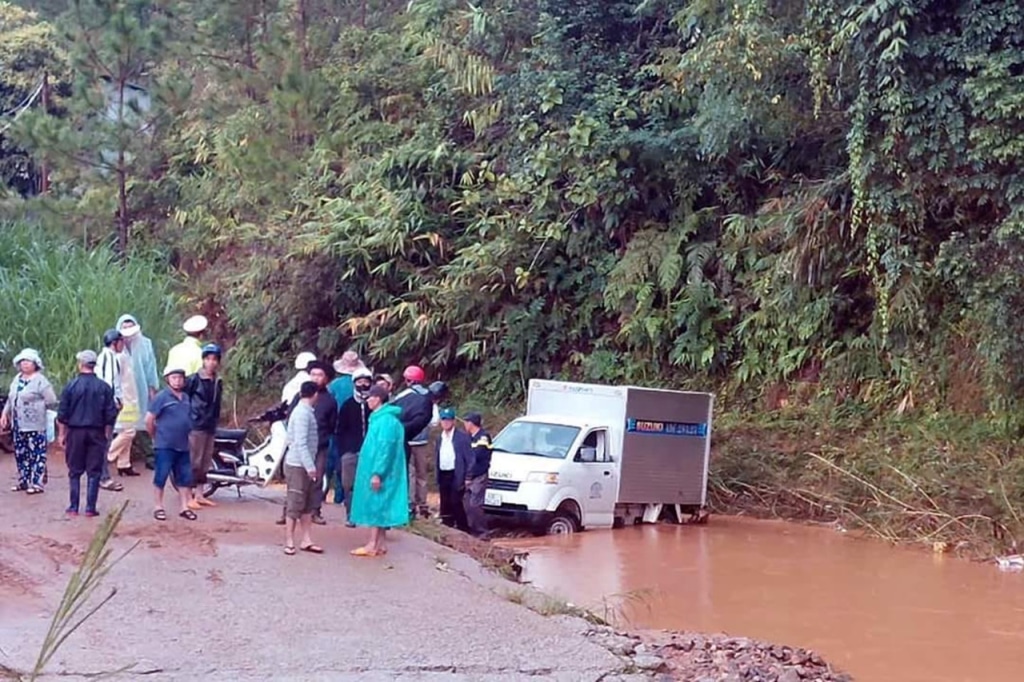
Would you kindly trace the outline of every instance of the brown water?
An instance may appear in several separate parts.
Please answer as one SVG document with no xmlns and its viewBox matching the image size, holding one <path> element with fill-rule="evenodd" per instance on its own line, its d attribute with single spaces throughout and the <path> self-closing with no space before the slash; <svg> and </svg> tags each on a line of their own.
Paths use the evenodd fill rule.
<svg viewBox="0 0 1024 682">
<path fill-rule="evenodd" d="M 644 627 L 729 633 L 814 649 L 861 682 L 980 682 L 1024 680 L 1024 573 L 1000 573 L 993 564 L 978 564 L 849 537 L 827 529 L 776 522 L 713 516 L 707 526 L 647 526 L 509 542 L 531 551 L 523 578 L 580 606 L 615 615 L 621 603 L 631 624 Z"/>
</svg>

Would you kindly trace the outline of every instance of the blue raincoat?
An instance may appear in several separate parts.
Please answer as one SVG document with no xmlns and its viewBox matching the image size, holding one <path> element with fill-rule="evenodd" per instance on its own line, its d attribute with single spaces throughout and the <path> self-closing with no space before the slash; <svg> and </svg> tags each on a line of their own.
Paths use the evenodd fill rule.
<svg viewBox="0 0 1024 682">
<path fill-rule="evenodd" d="M 366 437 L 360 451 L 353 488 L 350 520 L 356 525 L 372 527 L 394 527 L 407 525 L 410 519 L 406 459 L 404 443 L 404 428 L 399 420 L 400 408 L 393 405 L 383 405 L 370 415 Z M 379 491 L 372 491 L 371 480 L 374 475 L 380 476 L 382 483 Z"/>
<path fill-rule="evenodd" d="M 133 372 L 138 394 L 139 419 L 135 426 L 137 430 L 145 429 L 145 416 L 147 412 L 150 399 L 149 389 L 160 390 L 160 383 L 155 354 L 152 341 L 143 335 L 141 329 L 135 337 L 126 339 L 125 348 L 127 354 L 131 357 Z M 116 327 L 119 331 L 124 322 L 129 321 L 133 322 L 139 327 L 138 322 L 134 316 L 125 314 L 117 320 Z"/>
</svg>

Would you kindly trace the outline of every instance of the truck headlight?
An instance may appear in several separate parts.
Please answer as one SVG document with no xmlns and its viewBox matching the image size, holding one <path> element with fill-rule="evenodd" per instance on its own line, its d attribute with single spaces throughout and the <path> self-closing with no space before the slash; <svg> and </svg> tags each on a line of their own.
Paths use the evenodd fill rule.
<svg viewBox="0 0 1024 682">
<path fill-rule="evenodd" d="M 530 472 L 526 478 L 526 482 L 533 482 L 545 484 L 558 484 L 559 474 L 554 472 Z"/>
</svg>

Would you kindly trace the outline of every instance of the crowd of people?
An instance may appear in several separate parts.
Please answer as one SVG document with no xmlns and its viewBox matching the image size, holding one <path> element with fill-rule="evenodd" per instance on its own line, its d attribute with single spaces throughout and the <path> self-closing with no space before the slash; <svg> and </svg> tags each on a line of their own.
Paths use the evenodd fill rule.
<svg viewBox="0 0 1024 682">
<path fill-rule="evenodd" d="M 425 370 L 415 365 L 405 368 L 400 386 L 386 373 L 373 373 L 351 349 L 329 365 L 306 351 L 295 359 L 295 373 L 280 394 L 287 413 L 287 444 L 281 472 L 286 485 L 285 507 L 278 523 L 285 526 L 284 553 L 324 553 L 312 538 L 312 526 L 325 523 L 321 509 L 333 490 L 333 503 L 345 505 L 347 526 L 369 528 L 368 541 L 350 552 L 355 556 L 376 557 L 387 553 L 387 530 L 408 524 L 413 517 L 429 515 L 427 487 L 431 455 L 440 497 L 440 521 L 482 538 L 488 531 L 483 505 L 490 460 L 490 440 L 479 413 L 463 414 L 464 430 L 458 428 L 456 411 L 447 405 L 448 389 L 442 381 L 426 385 Z M 112 463 L 120 477 L 141 475 L 132 466 L 132 445 L 141 431 L 153 440 L 153 519 L 166 523 L 165 488 L 170 480 L 178 493 L 178 517 L 195 522 L 202 507 L 217 506 L 202 493 L 212 466 L 223 393 L 220 345 L 202 342 L 209 321 L 199 314 L 184 322 L 185 338 L 170 350 L 160 381 L 153 344 L 133 315 L 124 315 L 103 335 L 100 353 L 86 349 L 76 355 L 78 373 L 58 395 L 46 377 L 41 353 L 29 347 L 13 358 L 17 371 L 0 417 L 0 430 L 12 430 L 18 475 L 14 491 L 32 495 L 44 493 L 48 441 L 56 437 L 65 451 L 69 478 L 68 516 L 79 516 L 82 475 L 86 476 L 85 516 L 97 516 L 99 490 L 121 491 L 124 487 L 110 476 Z M 55 425 L 48 424 L 47 411 L 56 409 Z"/>
</svg>

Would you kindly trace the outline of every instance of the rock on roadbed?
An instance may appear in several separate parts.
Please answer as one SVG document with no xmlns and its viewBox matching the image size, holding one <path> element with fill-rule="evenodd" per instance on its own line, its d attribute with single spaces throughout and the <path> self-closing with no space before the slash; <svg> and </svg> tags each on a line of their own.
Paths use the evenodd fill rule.
<svg viewBox="0 0 1024 682">
<path fill-rule="evenodd" d="M 817 654 L 804 649 L 767 643 L 745 638 L 735 638 L 722 635 L 711 636 L 685 633 L 662 633 L 648 638 L 653 649 L 664 661 L 673 677 L 701 682 L 852 682 L 852 677 L 836 670 Z"/>
<path fill-rule="evenodd" d="M 852 682 L 852 677 L 833 668 L 816 653 L 803 649 L 723 635 L 709 635 L 675 632 L 643 632 L 635 634 L 605 626 L 593 626 L 586 636 L 623 659 L 634 674 L 620 676 L 619 682 L 635 679 L 684 680 L 691 682 Z M 615 678 L 607 678 L 607 682 L 616 682 Z"/>
</svg>

